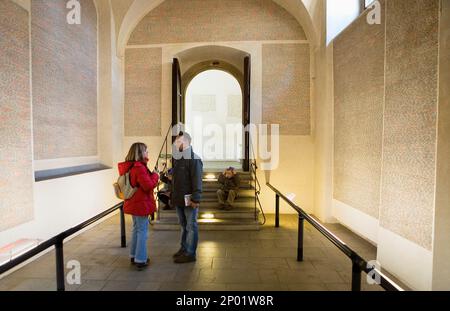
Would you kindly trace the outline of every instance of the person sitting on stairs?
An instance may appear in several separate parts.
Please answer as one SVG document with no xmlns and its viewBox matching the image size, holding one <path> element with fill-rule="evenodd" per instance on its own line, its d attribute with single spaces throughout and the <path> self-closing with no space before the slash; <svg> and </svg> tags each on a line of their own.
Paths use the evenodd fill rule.
<svg viewBox="0 0 450 311">
<path fill-rule="evenodd" d="M 161 208 L 164 210 L 169 210 L 174 209 L 171 204 L 172 182 L 173 173 L 173 169 L 169 169 L 165 174 L 164 172 L 160 173 L 160 179 L 164 184 L 164 188 L 160 191 L 157 193 L 158 199 L 165 205 Z"/>
<path fill-rule="evenodd" d="M 232 210 L 235 199 L 237 198 L 240 185 L 240 177 L 233 167 L 229 167 L 231 168 L 226 169 L 224 173 L 220 174 L 218 181 L 221 185 L 221 189 L 218 190 L 217 193 L 219 204 L 219 209 Z"/>
</svg>

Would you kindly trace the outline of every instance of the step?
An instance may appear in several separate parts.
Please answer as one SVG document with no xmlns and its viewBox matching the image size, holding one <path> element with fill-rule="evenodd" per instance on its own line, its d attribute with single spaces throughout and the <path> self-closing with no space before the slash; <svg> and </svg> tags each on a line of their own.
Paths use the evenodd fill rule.
<svg viewBox="0 0 450 311">
<path fill-rule="evenodd" d="M 208 208 L 201 208 L 199 211 L 199 219 L 211 219 L 211 217 L 214 219 L 255 219 L 255 207 L 249 208 L 250 207 L 242 208 L 236 208 L 229 211 L 221 210 L 216 207 L 210 207 Z M 160 210 L 160 219 L 179 219 L 175 210 Z M 257 218 L 260 212 L 258 208 L 256 211 Z"/>
<path fill-rule="evenodd" d="M 203 174 L 203 178 L 218 179 L 218 178 L 222 172 L 204 172 Z M 250 172 L 239 172 L 239 176 L 241 179 L 242 180 L 249 180 L 253 179 L 252 173 L 251 175 Z"/>
<path fill-rule="evenodd" d="M 255 191 L 253 187 L 247 186 L 249 187 L 241 187 L 239 191 L 239 196 L 253 196 L 255 195 Z M 212 194 L 217 195 L 217 190 L 221 189 L 219 188 L 221 187 L 209 186 L 205 186 L 204 184 L 203 189 L 203 194 L 214 195 Z"/>
<path fill-rule="evenodd" d="M 211 178 L 207 178 L 205 176 L 202 180 L 204 183 L 209 182 L 217 182 L 218 184 L 218 177 Z M 254 181 L 254 179 L 250 177 L 242 178 L 244 177 L 240 178 L 241 183 L 244 182 L 250 182 Z M 213 175 L 210 176 L 213 177 Z M 208 176 L 207 174 L 206 176 Z"/>
<path fill-rule="evenodd" d="M 259 231 L 261 226 L 259 222 L 253 219 L 249 219 L 229 220 L 230 219 L 211 220 L 199 219 L 198 222 L 200 231 Z M 163 220 L 153 221 L 152 226 L 153 230 L 160 231 L 179 231 L 180 229 L 179 223 L 172 220 L 165 220 L 161 219 Z"/>
<path fill-rule="evenodd" d="M 220 186 L 223 185 L 216 180 L 203 180 L 203 186 Z M 253 185 L 254 183 L 254 181 L 250 180 L 241 180 L 240 185 L 240 187 L 247 187 L 249 185 Z"/>
<path fill-rule="evenodd" d="M 243 208 L 247 207 L 251 208 L 255 206 L 255 201 L 254 197 L 238 197 L 235 201 L 233 205 L 236 208 Z M 219 203 L 217 199 L 218 198 L 214 198 L 210 197 L 208 198 L 202 198 L 202 200 L 200 204 L 200 208 L 202 209 L 207 208 L 217 208 L 219 207 Z"/>
<path fill-rule="evenodd" d="M 243 191 L 239 191 L 238 198 L 236 199 L 247 198 L 254 198 L 255 196 L 255 192 L 252 190 L 241 190 Z M 217 200 L 218 198 L 216 191 L 204 191 L 202 194 L 202 200 L 206 200 L 213 199 Z"/>
<path fill-rule="evenodd" d="M 204 160 L 203 162 L 203 166 L 205 170 L 211 171 L 222 171 L 229 167 L 233 167 L 237 170 L 242 170 L 242 163 L 239 161 L 228 161 L 224 160 L 222 161 L 208 161 Z"/>
<path fill-rule="evenodd" d="M 253 196 L 241 196 L 243 195 L 238 196 L 235 200 L 235 203 L 242 203 L 247 202 L 254 203 L 255 199 L 254 197 L 254 193 L 253 192 Z M 202 195 L 202 199 L 201 202 L 203 203 L 207 203 L 214 202 L 218 203 L 218 199 L 216 194 L 215 196 L 210 193 L 207 194 L 209 195 Z"/>
<path fill-rule="evenodd" d="M 254 199 L 248 200 L 242 200 L 241 201 L 237 200 L 234 202 L 233 207 L 237 209 L 240 208 L 254 208 L 255 203 Z M 213 201 L 204 201 L 200 203 L 200 208 L 218 208 L 219 206 L 219 204 L 217 200 Z"/>
<path fill-rule="evenodd" d="M 221 188 L 221 185 L 219 183 L 215 182 L 204 182 L 203 185 L 203 190 L 206 191 L 216 191 Z M 239 190 L 247 190 L 254 189 L 254 188 L 253 184 L 247 183 L 241 183 Z"/>
<path fill-rule="evenodd" d="M 212 181 L 210 180 L 217 181 L 219 179 L 219 175 L 217 174 L 205 174 L 203 177 L 203 181 Z M 242 182 L 243 181 L 249 181 L 253 180 L 253 176 L 247 175 L 243 176 L 240 176 Z"/>
</svg>

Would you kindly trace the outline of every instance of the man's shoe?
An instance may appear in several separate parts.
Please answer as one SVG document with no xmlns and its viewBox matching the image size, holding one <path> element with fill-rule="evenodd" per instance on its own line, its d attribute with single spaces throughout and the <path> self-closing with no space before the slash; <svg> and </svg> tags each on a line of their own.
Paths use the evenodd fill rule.
<svg viewBox="0 0 450 311">
<path fill-rule="evenodd" d="M 227 205 L 219 203 L 219 205 L 218 209 L 221 210 L 223 210 L 227 207 L 225 206 Z"/>
<path fill-rule="evenodd" d="M 225 208 L 226 211 L 230 211 L 233 210 L 233 206 L 231 205 L 227 205 Z"/>
<path fill-rule="evenodd" d="M 149 263 L 149 259 L 146 259 L 148 260 L 144 263 L 135 263 L 135 265 L 138 271 L 141 271 L 147 267 L 148 267 Z"/>
<path fill-rule="evenodd" d="M 167 211 L 172 209 L 170 205 L 165 205 L 162 209 L 162 210 Z"/>
<path fill-rule="evenodd" d="M 135 265 L 136 263 L 134 258 L 131 258 L 130 261 L 132 265 Z M 147 259 L 147 264 L 149 264 L 150 260 L 151 259 Z"/>
<path fill-rule="evenodd" d="M 182 249 L 181 248 L 178 252 L 173 255 L 173 259 L 177 259 L 176 258 L 181 256 L 185 254 L 185 251 Z"/>
<path fill-rule="evenodd" d="M 176 258 L 175 258 L 174 262 L 178 264 L 180 264 L 194 262 L 196 261 L 196 257 L 192 256 L 190 256 L 185 254 Z"/>
</svg>

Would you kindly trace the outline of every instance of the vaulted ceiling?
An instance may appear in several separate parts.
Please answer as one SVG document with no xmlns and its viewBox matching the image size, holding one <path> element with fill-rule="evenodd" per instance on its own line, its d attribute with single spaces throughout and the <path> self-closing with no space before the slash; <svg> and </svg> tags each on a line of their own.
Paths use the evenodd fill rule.
<svg viewBox="0 0 450 311">
<path fill-rule="evenodd" d="M 116 39 L 117 39 L 117 51 L 119 55 L 122 55 L 131 33 L 144 16 L 163 2 L 165 0 L 111 0 L 112 10 L 114 15 Z M 272 0 L 282 7 L 297 19 L 303 28 L 309 40 L 313 46 L 318 46 L 323 39 L 323 31 L 324 21 L 323 14 L 325 6 L 325 0 Z"/>
</svg>

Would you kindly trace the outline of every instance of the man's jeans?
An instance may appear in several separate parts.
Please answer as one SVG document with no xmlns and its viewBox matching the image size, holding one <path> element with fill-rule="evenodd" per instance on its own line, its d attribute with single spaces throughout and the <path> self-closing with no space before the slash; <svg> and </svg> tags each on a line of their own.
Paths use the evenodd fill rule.
<svg viewBox="0 0 450 311">
<path fill-rule="evenodd" d="M 181 207 L 177 206 L 176 208 L 178 216 L 182 231 L 181 242 L 181 247 L 187 255 L 191 256 L 196 257 L 196 253 L 198 242 L 199 233 L 198 232 L 198 224 L 197 220 L 198 216 L 198 208 L 186 207 Z"/>
<path fill-rule="evenodd" d="M 149 221 L 148 217 L 133 216 L 132 219 L 133 219 L 132 240 L 130 252 L 130 257 L 133 258 L 136 263 L 145 263 L 148 258 L 147 249 L 148 229 Z"/>
</svg>

